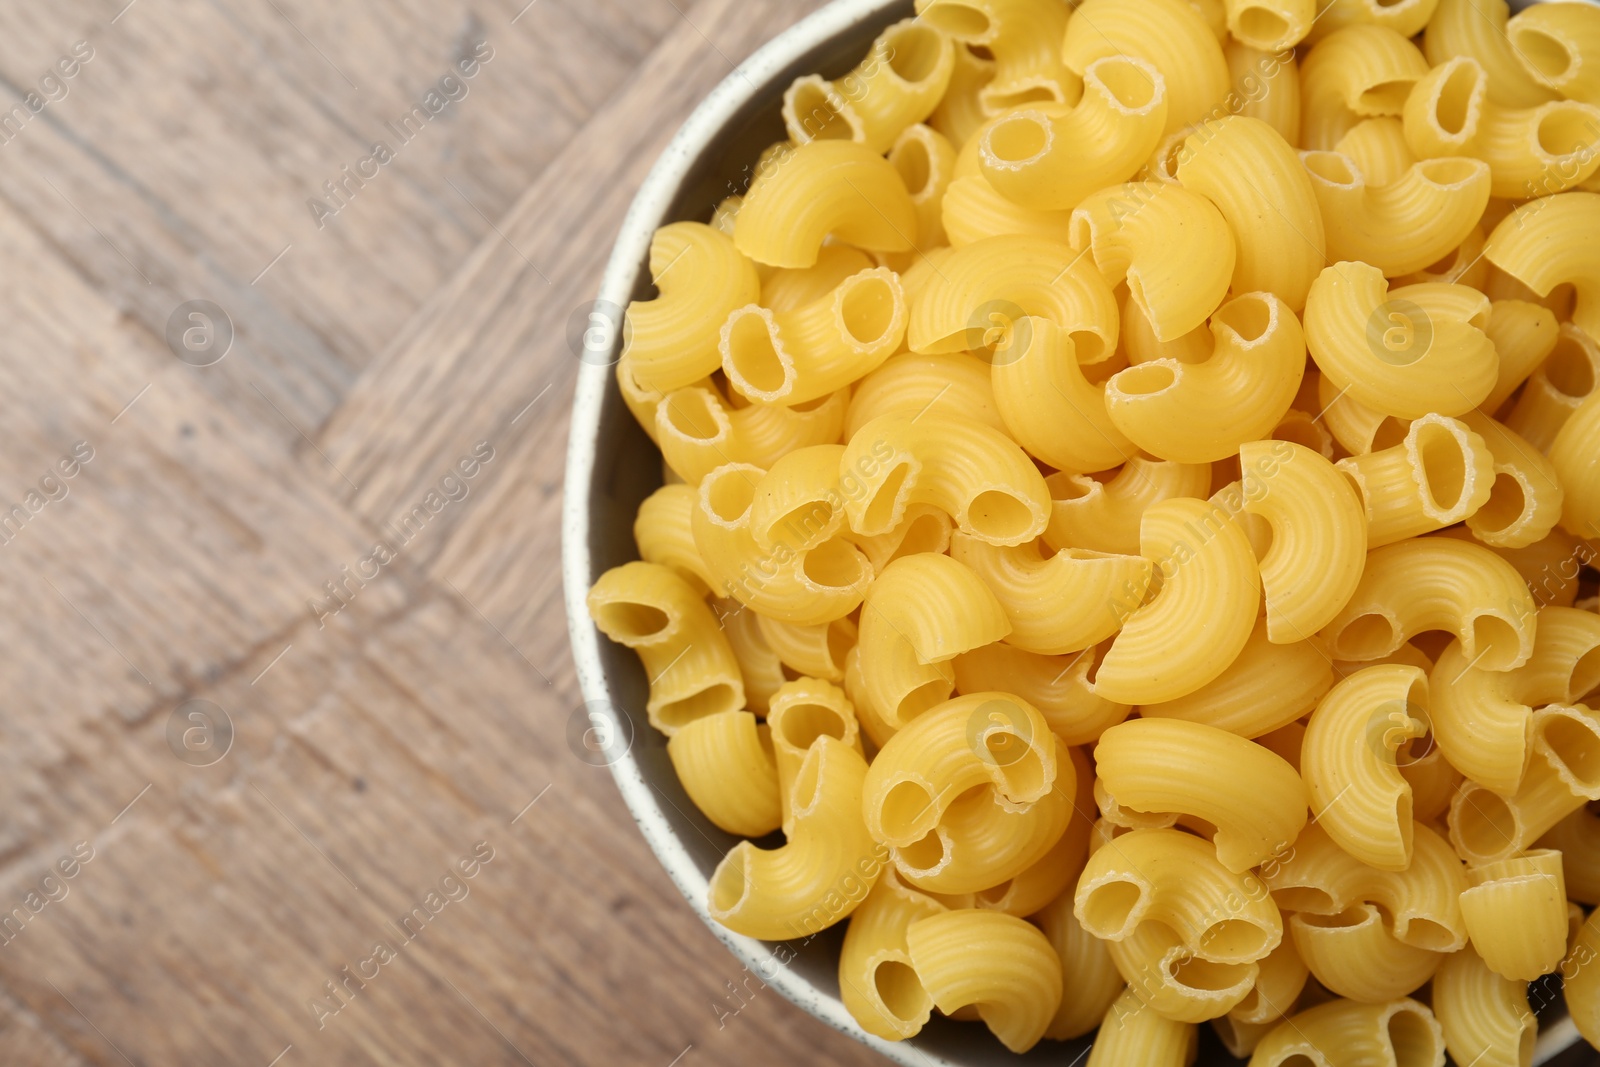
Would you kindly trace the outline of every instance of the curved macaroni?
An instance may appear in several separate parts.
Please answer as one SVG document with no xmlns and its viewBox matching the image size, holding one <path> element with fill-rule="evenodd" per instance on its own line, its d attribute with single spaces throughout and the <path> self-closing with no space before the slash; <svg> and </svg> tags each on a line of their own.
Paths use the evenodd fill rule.
<svg viewBox="0 0 1600 1067">
<path fill-rule="evenodd" d="M 983 1022 L 1008 1049 L 1019 1054 L 1033 1047 L 1044 1035 L 1056 1013 L 1062 994 L 1061 962 L 1050 942 L 1039 930 L 1022 919 L 990 911 L 967 909 L 941 912 L 912 922 L 907 928 L 906 938 L 912 966 L 937 1007 L 946 1014 L 974 1005 Z"/>
<path fill-rule="evenodd" d="M 1116 414 L 1107 410 L 1113 384 L 1091 384 L 1079 363 L 1070 334 L 1047 319 L 1031 317 L 1013 321 L 1010 345 L 996 353 L 991 376 L 995 402 L 1010 434 L 1031 454 L 1066 474 L 1111 469 L 1137 453 L 1138 449 L 1115 424 Z"/>
<path fill-rule="evenodd" d="M 1443 1062 L 1445 1044 L 1440 1025 L 1426 1006 L 1408 998 L 1381 1004 L 1365 1004 L 1341 999 L 1301 1012 L 1284 1021 L 1261 1040 L 1250 1062 L 1251 1067 L 1341 1067 L 1357 1063 L 1396 1067 L 1438 1067 Z"/>
<path fill-rule="evenodd" d="M 1374 549 L 1449 526 L 1475 516 L 1490 499 L 1495 481 L 1494 457 L 1483 438 L 1465 422 L 1431 413 L 1413 421 L 1401 444 L 1338 461 L 1337 469 L 1345 473 L 1359 490 L 1365 515 L 1367 546 Z"/>
<path fill-rule="evenodd" d="M 1142 718 L 1176 718 L 1214 727 L 1255 740 L 1309 714 L 1332 685 L 1335 677 L 1329 660 L 1314 638 L 1289 644 L 1271 643 L 1267 622 L 1258 621 L 1243 650 L 1219 677 L 1194 692 L 1171 701 L 1140 706 L 1139 712 Z"/>
<path fill-rule="evenodd" d="M 1538 1025 L 1529 1004 L 1526 983 L 1512 981 L 1492 972 L 1473 950 L 1469 949 L 1448 956 L 1433 977 L 1432 1006 L 1442 1029 L 1449 1052 L 1457 1063 L 1476 1063 L 1484 1067 L 1524 1067 L 1532 1061 Z"/>
<path fill-rule="evenodd" d="M 1076 10 L 1066 29 L 1061 51 L 1065 65 L 1082 76 L 1095 60 L 1114 55 L 1135 57 L 1146 61 L 1163 74 L 1169 99 L 1164 132 L 1170 134 L 1193 124 L 1222 105 L 1230 87 L 1229 71 L 1218 40 L 1201 16 L 1184 0 L 1085 0 Z"/>
<path fill-rule="evenodd" d="M 736 220 L 733 243 L 752 260 L 772 266 L 798 268 L 813 265 L 828 234 L 865 251 L 902 252 L 913 250 L 917 238 L 916 211 L 898 171 L 880 154 L 854 141 L 814 140 L 791 149 L 758 173 L 746 194 Z"/>
<path fill-rule="evenodd" d="M 1052 514 L 1043 539 L 1055 549 L 1082 548 L 1115 554 L 1136 554 L 1140 548 L 1140 526 L 1144 512 L 1159 502 L 1177 497 L 1206 498 L 1212 478 L 1209 465 L 1178 464 L 1135 455 L 1110 478 L 1055 473 L 1045 480 L 1052 497 Z"/>
<path fill-rule="evenodd" d="M 1313 150 L 1331 150 L 1345 134 L 1365 117 L 1400 115 L 1413 84 L 1428 73 L 1429 67 L 1421 52 L 1405 36 L 1388 27 L 1372 24 L 1346 25 L 1323 37 L 1312 47 L 1301 63 L 1302 103 L 1301 146 Z"/>
<path fill-rule="evenodd" d="M 790 140 L 799 145 L 814 139 L 847 139 L 861 144 L 882 155 L 904 130 L 929 116 L 948 87 L 954 66 L 955 45 L 947 35 L 917 19 L 904 19 L 881 32 L 860 64 L 842 78 L 829 82 L 814 74 L 797 78 L 784 93 L 783 118 Z"/>
<path fill-rule="evenodd" d="M 772 754 L 762 742 L 755 716 L 743 710 L 707 715 L 681 726 L 668 741 L 667 753 L 686 793 L 702 813 L 722 830 L 745 837 L 760 837 L 777 829 L 781 822 L 779 779 Z"/>
<path fill-rule="evenodd" d="M 1490 970 L 1503 977 L 1527 983 L 1555 970 L 1567 951 L 1568 929 L 1567 900 L 1560 853 L 1550 850 L 1533 850 L 1518 856 L 1467 870 L 1471 887 L 1461 894 L 1461 908 L 1475 951 Z"/>
<path fill-rule="evenodd" d="M 1600 193 L 1574 191 L 1541 197 L 1515 209 L 1495 227 L 1485 247 L 1485 256 L 1490 262 L 1544 298 L 1558 285 L 1572 284 L 1577 294 L 1571 321 L 1592 338 L 1600 338 L 1600 249 L 1582 237 L 1600 228 Z"/>
<path fill-rule="evenodd" d="M 893 1042 L 915 1036 L 928 1021 L 934 1003 L 912 965 L 905 932 L 913 922 L 944 912 L 944 906 L 929 896 L 904 885 L 892 869 L 885 870 L 850 919 L 840 952 L 839 967 L 840 998 L 855 1020 L 869 1033 Z"/>
<path fill-rule="evenodd" d="M 677 222 L 659 228 L 651 241 L 649 269 L 659 295 L 653 300 L 630 302 L 624 321 L 624 356 L 629 360 L 632 378 L 644 388 L 664 393 L 698 382 L 717 369 L 720 361 L 717 350 L 718 333 L 727 314 L 758 299 L 761 284 L 754 266 L 736 247 L 730 238 L 703 223 Z"/>
<path fill-rule="evenodd" d="M 1512 47 L 1507 31 L 1510 10 L 1506 0 L 1439 0 L 1438 6 L 1424 33 L 1424 49 L 1428 63 L 1438 66 L 1457 56 L 1465 55 L 1474 58 L 1489 74 L 1488 91 L 1492 100 L 1505 106 L 1530 107 L 1556 98 L 1557 94 L 1541 85 L 1530 76 Z"/>
</svg>

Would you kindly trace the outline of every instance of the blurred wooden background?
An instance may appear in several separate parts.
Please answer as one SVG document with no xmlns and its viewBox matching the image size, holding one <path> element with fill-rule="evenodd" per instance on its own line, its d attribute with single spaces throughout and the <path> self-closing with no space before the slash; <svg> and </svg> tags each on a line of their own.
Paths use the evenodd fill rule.
<svg viewBox="0 0 1600 1067">
<path fill-rule="evenodd" d="M 576 364 L 563 333 L 570 314 L 591 297 L 622 213 L 653 158 L 695 101 L 755 46 L 818 5 L 810 0 L 341 0 L 105 0 L 48 6 L 6 0 L 0 41 L 0 381 L 0 586 L 4 591 L 0 797 L 0 1062 L 8 1065 L 609 1064 L 879 1063 L 751 980 L 681 903 L 623 808 L 607 773 L 572 756 L 565 729 L 577 706 L 560 597 L 557 521 L 567 414 Z M 407 515 L 412 534 L 394 558 L 373 560 L 372 546 Z M 198 299 L 226 315 L 189 319 Z M 192 353 L 167 341 L 191 328 Z"/>
</svg>

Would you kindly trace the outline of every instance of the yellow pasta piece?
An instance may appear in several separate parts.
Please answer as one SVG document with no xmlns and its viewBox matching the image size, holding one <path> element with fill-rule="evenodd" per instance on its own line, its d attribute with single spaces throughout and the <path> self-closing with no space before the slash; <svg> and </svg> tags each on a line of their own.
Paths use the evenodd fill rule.
<svg viewBox="0 0 1600 1067">
<path fill-rule="evenodd" d="M 1242 652 L 1219 677 L 1194 692 L 1171 701 L 1142 705 L 1139 711 L 1142 718 L 1175 718 L 1211 726 L 1245 737 L 1258 739 L 1289 724 L 1309 713 L 1333 684 L 1332 664 L 1314 638 L 1290 644 L 1276 644 L 1269 641 L 1267 623 L 1259 620 Z"/>
<path fill-rule="evenodd" d="M 1507 31 L 1510 10 L 1506 0 L 1439 0 L 1438 6 L 1425 31 L 1424 48 L 1428 63 L 1437 66 L 1456 56 L 1471 56 L 1490 74 L 1487 86 L 1490 99 L 1505 106 L 1530 107 L 1557 98 L 1557 94 L 1533 80 L 1512 46 Z"/>
<path fill-rule="evenodd" d="M 764 940 L 783 940 L 811 935 L 846 918 L 866 897 L 882 868 L 881 850 L 867 834 L 861 818 L 862 784 L 867 771 L 866 761 L 853 748 L 831 737 L 822 737 L 810 748 L 795 780 L 790 799 L 794 827 L 785 844 L 769 851 L 742 840 L 719 863 L 709 879 L 708 910 L 712 917 L 735 933 Z"/>
<path fill-rule="evenodd" d="M 1347 26 L 1356 25 L 1378 25 L 1394 31 L 1402 37 L 1409 38 L 1421 32 L 1438 7 L 1438 0 L 1317 0 L 1317 15 L 1309 40 L 1315 41 Z"/>
<path fill-rule="evenodd" d="M 701 595 L 711 591 L 721 596 L 726 593 L 704 562 L 693 539 L 691 517 L 696 504 L 696 493 L 692 487 L 685 485 L 668 485 L 662 487 L 641 502 L 633 527 L 635 540 L 642 560 L 672 568 Z"/>
<path fill-rule="evenodd" d="M 1162 135 L 1168 107 L 1165 80 L 1149 62 L 1124 56 L 1109 56 L 1089 64 L 1083 73 L 1084 97 L 1073 107 L 1036 105 L 1008 111 L 990 123 L 978 136 L 982 174 L 999 193 L 1025 207 L 1040 210 L 1071 209 L 1100 187 L 1128 180 L 1146 160 Z"/>
<path fill-rule="evenodd" d="M 1526 983 L 1511 981 L 1491 971 L 1473 950 L 1467 949 L 1447 957 L 1433 978 L 1432 1005 L 1442 1029 L 1449 1052 L 1457 1063 L 1472 1063 L 1487 1067 L 1524 1067 L 1532 1061 L 1538 1022 L 1529 1006 Z"/>
<path fill-rule="evenodd" d="M 1051 944 L 1038 929 L 1019 918 L 985 910 L 967 909 L 939 913 L 912 922 L 905 933 L 913 968 L 937 1007 L 947 1015 L 971 1004 L 994 1035 L 1012 1052 L 1023 1053 L 1038 1043 L 1053 1020 L 1062 996 L 1061 962 Z"/>
<path fill-rule="evenodd" d="M 1400 115 L 1412 86 L 1430 70 L 1427 61 L 1407 37 L 1388 27 L 1369 23 L 1345 25 L 1321 38 L 1301 62 L 1302 103 L 1301 146 L 1313 150 L 1329 150 L 1364 117 Z"/>
<path fill-rule="evenodd" d="M 923 552 L 942 553 L 948 550 L 953 532 L 953 522 L 947 514 L 931 505 L 917 504 L 908 507 L 900 523 L 888 533 L 868 536 L 851 533 L 847 535 L 863 552 L 872 564 L 875 573 L 880 574 L 888 564 L 904 556 Z"/>
<path fill-rule="evenodd" d="M 743 710 L 713 713 L 682 725 L 667 742 L 668 756 L 687 794 L 701 812 L 722 830 L 745 837 L 760 837 L 775 830 L 781 823 L 779 778 L 771 751 L 763 741 L 754 715 Z"/>
<path fill-rule="evenodd" d="M 1139 1064 L 1145 1067 L 1190 1067 L 1197 1054 L 1197 1028 L 1194 1024 L 1174 1021 L 1153 1010 L 1133 987 L 1127 987 L 1105 1013 L 1085 1067 L 1120 1067 L 1125 1064 Z"/>
<path fill-rule="evenodd" d="M 957 40 L 986 48 L 994 58 L 994 74 L 977 93 L 978 103 L 989 116 L 1011 107 L 1041 100 L 1074 103 L 1082 89 L 1077 78 L 1063 67 L 1057 45 L 1069 14 L 1051 0 L 917 0 L 917 15 Z"/>
<path fill-rule="evenodd" d="M 635 561 L 608 570 L 595 582 L 585 601 L 596 626 L 610 639 L 639 653 L 650 686 L 646 708 L 651 724 L 669 736 L 694 719 L 720 712 L 736 711 L 744 707 L 744 691 L 739 666 L 715 617 L 695 589 L 673 570 L 656 564 Z"/>
<path fill-rule="evenodd" d="M 1250 47 L 1268 52 L 1278 52 L 1292 47 L 1306 37 L 1317 17 L 1317 0 L 1226 0 L 1227 28 L 1235 39 Z"/>
<path fill-rule="evenodd" d="M 1055 474 L 1045 480 L 1052 496 L 1052 515 L 1044 535 L 1046 542 L 1056 549 L 1076 547 L 1117 554 L 1133 554 L 1139 551 L 1140 524 L 1145 511 L 1161 501 L 1178 497 L 1204 498 L 1208 493 L 1211 478 L 1209 466 L 1173 463 L 1135 456 L 1114 474 L 1098 476 Z"/>
<path fill-rule="evenodd" d="M 953 662 L 957 689 L 962 695 L 999 689 L 1016 694 L 1040 710 L 1052 731 L 1068 745 L 1093 743 L 1108 728 L 1125 720 L 1132 709 L 1100 696 L 1090 678 L 1100 662 L 1100 649 L 1087 649 L 1074 656 L 1047 656 L 1021 650 L 1009 644 L 993 644 L 959 655 Z"/>
<path fill-rule="evenodd" d="M 739 666 L 743 678 L 748 710 L 763 716 L 768 708 L 770 698 L 787 680 L 782 663 L 763 636 L 758 615 L 731 598 L 716 602 L 714 609 Z"/>
<path fill-rule="evenodd" d="M 902 178 L 888 161 L 868 147 L 848 141 L 814 140 L 794 148 L 760 172 L 752 183 L 736 220 L 734 242 L 740 251 L 756 262 L 779 267 L 807 267 L 815 263 L 825 237 L 831 234 L 846 243 L 868 251 L 903 252 L 917 247 L 916 212 Z"/>
<path fill-rule="evenodd" d="M 787 835 L 793 831 L 792 793 L 793 785 L 809 750 L 821 737 L 831 737 L 858 751 L 863 749 L 853 706 L 842 689 L 821 680 L 803 677 L 786 683 L 770 698 L 767 718 L 784 830 Z"/>
<path fill-rule="evenodd" d="M 991 376 L 995 401 L 1008 432 L 1031 454 L 1067 474 L 1109 469 L 1136 455 L 1138 449 L 1115 424 L 1116 414 L 1108 411 L 1111 383 L 1091 383 L 1079 362 L 1071 335 L 1048 319 L 1030 317 L 1011 321 L 1009 342 L 995 349 Z"/>
<path fill-rule="evenodd" d="M 895 140 L 887 156 L 890 162 L 900 174 L 907 188 L 918 217 L 919 245 L 926 250 L 946 242 L 942 219 L 942 203 L 952 178 L 956 160 L 956 149 L 944 135 L 926 125 L 919 123 L 905 128 Z"/>
<path fill-rule="evenodd" d="M 1583 236 L 1600 231 L 1600 194 L 1588 192 L 1566 192 L 1536 199 L 1515 209 L 1495 227 L 1485 248 L 1485 258 L 1544 298 L 1560 285 L 1572 284 L 1577 294 L 1571 321 L 1592 338 L 1600 337 L 1600 248 Z"/>
<path fill-rule="evenodd" d="M 1585 807 L 1575 811 L 1537 840 L 1537 847 L 1557 850 L 1561 853 L 1566 891 L 1569 898 L 1586 905 L 1600 904 L 1600 816 Z"/>
<path fill-rule="evenodd" d="M 1270 293 L 1249 293 L 1224 304 L 1211 318 L 1215 353 L 1204 363 L 1188 364 L 1168 359 L 1138 364 L 1113 376 L 1105 388 L 1105 405 L 1113 425 L 1143 450 L 1162 459 L 1193 464 L 1215 461 L 1238 452 L 1240 445 L 1267 435 L 1288 410 L 1298 390 L 1305 367 L 1305 339 L 1296 316 L 1282 300 Z"/>
<path fill-rule="evenodd" d="M 1137 182 L 1105 188 L 1086 198 L 1072 213 L 1072 242 L 1075 249 L 1090 249 L 1095 265 L 1107 281 L 1116 284 L 1126 280 L 1131 295 L 1159 340 L 1173 340 L 1203 323 L 1220 305 L 1234 273 L 1237 245 L 1232 231 L 1222 213 L 1206 198 L 1174 184 Z"/>
<path fill-rule="evenodd" d="M 884 872 L 851 917 L 840 954 L 839 969 L 840 998 L 855 1020 L 869 1033 L 893 1042 L 915 1036 L 929 1020 L 934 1003 L 912 965 L 905 932 L 917 920 L 944 912 L 944 906 L 931 897 L 903 884 L 891 868 Z"/>
<path fill-rule="evenodd" d="M 829 244 L 820 249 L 817 261 L 811 267 L 771 269 L 762 282 L 759 305 L 775 312 L 794 311 L 829 296 L 849 277 L 872 268 L 875 264 L 865 253 L 843 244 Z"/>
<path fill-rule="evenodd" d="M 1524 300 L 1505 299 L 1494 300 L 1486 333 L 1495 345 L 1501 360 L 1496 385 L 1482 405 L 1484 412 L 1497 412 L 1518 388 L 1550 355 L 1557 345 L 1560 329 L 1556 316 L 1546 308 Z"/>
<path fill-rule="evenodd" d="M 852 438 L 862 426 L 881 415 L 896 414 L 939 416 L 953 414 L 974 419 L 1004 432 L 1005 425 L 996 406 L 989 365 L 967 353 L 955 352 L 937 355 L 899 354 L 855 383 L 845 420 L 844 438 Z"/>
<path fill-rule="evenodd" d="M 1223 45 L 1232 85 L 1228 101 L 1232 112 L 1269 123 L 1291 146 L 1300 144 L 1301 101 L 1299 68 L 1293 49 L 1273 52 L 1253 48 L 1237 40 L 1229 40 Z"/>
<path fill-rule="evenodd" d="M 1296 949 L 1292 937 L 1285 937 L 1274 950 L 1259 961 L 1259 972 L 1254 989 L 1224 1017 L 1231 1024 L 1235 1034 L 1253 1030 L 1253 1039 L 1258 1040 L 1281 1019 L 1292 1011 L 1307 983 L 1309 970 Z M 1250 1049 L 1241 1053 L 1247 1055 L 1253 1050 L 1253 1041 Z"/>
<path fill-rule="evenodd" d="M 1159 921 L 1152 920 L 1138 925 L 1128 937 L 1105 944 L 1123 978 L 1153 1012 L 1177 1022 L 1200 1023 L 1226 1014 L 1248 995 L 1260 973 L 1258 962 L 1218 962 L 1190 949 L 1178 933 Z M 1124 834 L 1098 853 L 1113 851 L 1128 834 Z"/>
<path fill-rule="evenodd" d="M 1122 806 L 1142 812 L 1177 812 L 1197 817 L 1217 828 L 1214 842 L 1219 860 L 1229 871 L 1242 872 L 1291 844 L 1307 821 L 1307 793 L 1299 775 L 1280 757 L 1264 747 L 1214 727 L 1172 719 L 1138 719 L 1111 728 L 1102 734 L 1096 749 L 1097 771 L 1105 788 Z M 1233 768 L 1225 782 L 1203 768 L 1221 766 Z"/>
<path fill-rule="evenodd" d="M 1594 966 L 1600 954 L 1600 912 L 1594 912 L 1584 924 L 1571 950 L 1561 966 L 1564 997 L 1572 1018 L 1581 1036 L 1593 1046 L 1600 1042 L 1600 966 Z"/>
<path fill-rule="evenodd" d="M 1389 289 L 1380 269 L 1361 262 L 1340 262 L 1322 271 L 1309 294 L 1304 321 L 1308 348 L 1327 382 L 1370 409 L 1406 420 L 1432 413 L 1453 417 L 1476 407 L 1493 389 L 1497 373 L 1497 353 L 1482 329 L 1488 324 L 1489 300 L 1464 286 L 1421 285 Z"/>
<path fill-rule="evenodd" d="M 1169 102 L 1164 133 L 1172 133 L 1191 125 L 1222 107 L 1230 85 L 1228 67 L 1217 39 L 1201 16 L 1181 0 L 1084 0 L 1068 23 L 1062 49 L 1065 65 L 1082 76 L 1092 62 L 1115 54 L 1146 60 L 1160 72 L 1166 84 Z"/>
<path fill-rule="evenodd" d="M 1600 536 L 1600 389 L 1584 402 L 1564 425 L 1550 448 L 1549 458 L 1565 491 L 1562 526 L 1575 536 L 1592 539 Z"/>
<path fill-rule="evenodd" d="M 992 237 L 1015 235 L 1066 243 L 1070 238 L 1070 213 L 1065 211 L 1048 211 L 1026 208 L 1006 198 L 994 188 L 981 173 L 963 175 L 958 172 L 948 188 L 941 204 L 941 224 L 952 247 L 961 249 Z M 976 137 L 968 146 L 977 144 Z"/>
<path fill-rule="evenodd" d="M 1058 1010 L 1044 1036 L 1053 1040 L 1067 1040 L 1087 1034 L 1100 1024 L 1125 987 L 1103 942 L 1085 930 L 1074 914 L 1074 895 L 1067 891 L 1039 912 L 1036 919 L 1062 962 L 1063 996 Z M 1097 1045 L 1106 1039 L 1103 1031 L 1096 1041 Z"/>
<path fill-rule="evenodd" d="M 811 74 L 796 79 L 784 93 L 783 119 L 791 141 L 799 145 L 814 139 L 844 139 L 859 143 L 880 154 L 887 151 L 904 129 L 925 119 L 932 112 L 948 86 L 954 66 L 954 42 L 936 28 L 918 19 L 906 19 L 891 25 L 878 36 L 863 61 L 841 79 L 830 82 Z"/>
<path fill-rule="evenodd" d="M 928 125 L 944 135 L 958 151 L 983 124 L 989 118 L 980 101 L 981 92 L 994 78 L 996 65 L 992 59 L 978 57 L 958 38 L 954 52 L 952 72 L 946 92 L 928 119 Z"/>
<path fill-rule="evenodd" d="M 1510 858 L 1467 870 L 1471 887 L 1461 894 L 1461 908 L 1476 953 L 1491 970 L 1505 978 L 1527 983 L 1556 969 L 1567 949 L 1568 920 L 1561 854 L 1550 850 L 1535 850 Z"/>
<path fill-rule="evenodd" d="M 1242 650 L 1252 630 L 1260 605 L 1260 581 L 1256 559 L 1247 539 L 1224 508 L 1204 501 L 1176 498 L 1156 504 L 1145 512 L 1141 528 L 1141 554 L 1156 565 L 1162 581 L 1158 592 L 1146 602 L 1126 602 L 1128 617 L 1099 670 L 1096 687 L 1107 698 L 1129 704 L 1159 703 L 1189 694 L 1215 679 Z M 1192 622 L 1202 610 L 1210 622 L 1204 634 L 1194 634 Z"/>
<path fill-rule="evenodd" d="M 1317 981 L 1333 993 L 1363 1003 L 1381 1003 L 1406 994 L 1425 984 L 1447 956 L 1441 953 L 1408 945 L 1395 936 L 1381 910 L 1372 904 L 1361 903 L 1333 915 L 1302 913 L 1292 916 L 1288 925 L 1298 952 Z"/>
<path fill-rule="evenodd" d="M 1558 523 L 1562 514 L 1565 496 L 1554 466 L 1529 442 L 1514 431 L 1478 411 L 1463 414 L 1463 421 L 1486 442 L 1493 459 L 1494 479 L 1490 494 L 1482 506 L 1467 519 L 1467 526 L 1478 539 L 1488 544 L 1511 548 L 1521 548 L 1543 540 Z"/>
<path fill-rule="evenodd" d="M 1600 13 L 1585 5 L 1557 4 L 1546 10 L 1525 10 L 1508 22 L 1505 29 L 1513 55 L 1520 59 L 1528 75 L 1535 81 L 1569 99 L 1600 105 L 1600 24 Z"/>
<path fill-rule="evenodd" d="M 839 483 L 840 462 L 845 448 L 832 443 L 797 449 L 780 458 L 757 483 L 749 509 L 749 530 L 757 545 L 765 551 L 781 544 L 797 551 L 813 547 L 837 533 L 844 523 L 843 498 Z"/>
<path fill-rule="evenodd" d="M 1446 1044 L 1439 1024 L 1428 1007 L 1407 998 L 1380 1004 L 1364 1004 L 1340 999 L 1296 1014 L 1279 1025 L 1260 1041 L 1249 1063 L 1251 1067 L 1345 1067 L 1354 1064 L 1371 1064 L 1375 1067 L 1439 1067 L 1443 1062 Z"/>
<path fill-rule="evenodd" d="M 1366 519 L 1366 540 L 1369 548 L 1377 548 L 1449 526 L 1475 515 L 1490 498 L 1494 481 L 1494 457 L 1483 439 L 1464 422 L 1431 413 L 1412 422 L 1401 444 L 1339 461 L 1336 468 L 1348 475 L 1360 492 Z"/>
<path fill-rule="evenodd" d="M 1539 451 L 1548 452 L 1561 429 L 1594 390 L 1600 378 L 1600 345 L 1571 323 L 1562 323 L 1546 358 L 1528 375 L 1520 396 L 1505 418 L 1506 425 Z"/>
<path fill-rule="evenodd" d="M 839 441 L 847 397 L 841 392 L 810 404 L 793 406 L 755 405 L 732 409 L 715 388 L 708 384 L 683 388 L 664 395 L 654 409 L 654 436 L 667 463 L 684 481 L 696 486 L 712 469 L 734 461 L 764 467 L 796 448 Z"/>
<path fill-rule="evenodd" d="M 850 650 L 857 644 L 857 624 L 847 617 L 823 625 L 801 626 L 757 615 L 752 612 L 762 638 L 777 660 L 799 674 L 836 683 L 843 681 L 846 659 Z"/>
</svg>

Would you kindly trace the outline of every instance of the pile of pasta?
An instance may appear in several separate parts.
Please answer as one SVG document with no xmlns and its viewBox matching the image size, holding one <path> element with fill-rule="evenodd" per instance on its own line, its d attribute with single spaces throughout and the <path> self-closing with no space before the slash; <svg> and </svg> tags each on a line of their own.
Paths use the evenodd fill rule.
<svg viewBox="0 0 1600 1067">
<path fill-rule="evenodd" d="M 692 802 L 737 842 L 710 878 L 709 914 L 740 935 L 792 941 L 845 921 L 839 993 L 864 1030 L 891 1041 L 913 1037 L 935 1012 L 980 1021 L 1011 1051 L 1100 1031 L 1087 1064 L 1186 1065 L 1204 1023 L 1256 1067 L 1375 1065 L 1526 1065 L 1557 974 L 1581 1032 L 1600 1037 L 1600 921 L 1582 910 L 1600 899 L 1600 627 L 1592 563 L 1600 534 L 1600 7 L 1550 2 L 1511 17 L 1503 0 L 920 0 L 844 78 L 799 77 L 783 97 L 787 133 L 708 222 L 673 222 L 655 234 L 648 264 L 659 296 L 629 306 L 617 377 L 624 400 L 661 450 L 666 483 L 638 509 L 638 560 L 603 573 L 587 599 L 598 629 L 639 654 L 649 680 L 647 711 Z"/>
</svg>

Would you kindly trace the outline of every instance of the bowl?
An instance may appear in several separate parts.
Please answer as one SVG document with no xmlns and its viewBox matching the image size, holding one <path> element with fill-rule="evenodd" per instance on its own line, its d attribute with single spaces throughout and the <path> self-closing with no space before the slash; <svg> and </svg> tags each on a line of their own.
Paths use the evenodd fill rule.
<svg viewBox="0 0 1600 1067">
<path fill-rule="evenodd" d="M 1010 1054 L 980 1025 L 934 1017 L 920 1035 L 904 1043 L 887 1042 L 858 1027 L 839 998 L 836 968 L 844 923 L 802 942 L 766 943 L 736 935 L 711 919 L 707 910 L 707 881 L 716 864 L 738 839 L 705 820 L 682 789 L 666 753 L 666 739 L 649 727 L 643 714 L 648 683 L 635 652 L 604 640 L 589 618 L 584 597 L 601 572 L 638 557 L 631 530 L 637 506 L 662 483 L 660 455 L 625 407 L 612 371 L 621 349 L 620 315 L 630 300 L 653 294 L 647 267 L 649 243 L 656 227 L 675 220 L 708 220 L 716 202 L 744 188 L 761 149 L 786 136 L 780 114 L 782 92 L 793 78 L 811 72 L 837 78 L 857 64 L 883 27 L 913 14 L 911 0 L 837 0 L 775 37 L 735 69 L 694 111 L 654 165 L 628 211 L 593 306 L 576 317 L 586 325 L 571 422 L 562 520 L 564 593 L 577 676 L 585 702 L 568 720 L 568 746 L 588 763 L 608 766 L 646 841 L 696 914 L 749 970 L 800 1008 L 906 1067 L 998 1067 L 1009 1064 L 1076 1064 L 1090 1045 L 1088 1037 L 1067 1043 L 1044 1041 L 1023 1057 Z M 1582 1043 L 1569 1017 L 1543 1020 L 1534 1063 L 1555 1065 L 1557 1055 Z M 1202 1027 L 1201 1067 L 1235 1064 L 1207 1027 Z M 1597 1061 L 1562 1057 L 1562 1065 Z"/>
</svg>

